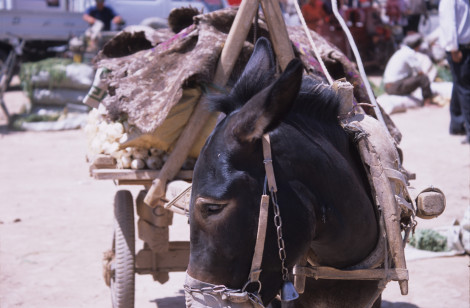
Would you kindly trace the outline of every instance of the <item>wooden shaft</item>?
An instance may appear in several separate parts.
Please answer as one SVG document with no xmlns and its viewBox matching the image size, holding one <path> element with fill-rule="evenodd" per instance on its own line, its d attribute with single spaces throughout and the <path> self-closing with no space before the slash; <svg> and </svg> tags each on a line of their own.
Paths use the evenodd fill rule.
<svg viewBox="0 0 470 308">
<path fill-rule="evenodd" d="M 293 271 L 294 275 L 310 277 L 316 279 L 352 280 L 383 280 L 387 281 L 391 280 L 398 281 L 407 281 L 409 277 L 407 269 L 398 268 L 394 269 L 370 269 L 348 270 L 342 270 L 326 266 L 310 267 L 295 266 Z"/>
<path fill-rule="evenodd" d="M 396 269 L 406 269 L 406 264 L 400 226 L 400 214 L 397 208 L 393 190 L 377 154 L 370 144 L 367 144 L 367 140 L 361 139 L 358 144 L 361 156 L 363 161 L 367 161 L 367 149 L 369 149 L 370 159 L 368 163 L 370 167 L 370 172 L 377 199 L 381 206 L 390 252 Z M 398 281 L 400 286 L 401 294 L 406 296 L 408 293 L 408 281 L 403 279 Z"/>
<path fill-rule="evenodd" d="M 178 173 L 187 157 L 190 150 L 194 142 L 211 115 L 202 102 L 204 99 L 202 96 L 186 126 L 177 141 L 174 148 L 168 158 L 160 172 L 159 176 L 153 182 L 144 200 L 147 205 L 154 207 L 158 204 L 159 199 L 165 196 L 166 182 L 170 180 Z M 228 36 L 220 57 L 214 79 L 214 83 L 220 86 L 224 86 L 228 80 L 245 41 L 252 24 L 252 22 L 258 8 L 258 1 L 243 1 L 236 16 Z"/>
<path fill-rule="evenodd" d="M 161 198 L 165 196 L 166 186 L 167 182 L 176 176 L 187 157 L 193 143 L 208 120 L 211 114 L 206 109 L 200 101 L 196 107 L 187 124 L 177 141 L 174 148 L 162 168 L 157 178 L 153 182 L 144 200 L 146 204 L 152 207 L 156 206 Z"/>
<path fill-rule="evenodd" d="M 259 5 L 258 1 L 254 0 L 242 1 L 229 33 L 220 57 L 214 79 L 214 83 L 220 86 L 224 86 L 228 80 L 245 41 L 251 27 Z"/>
<path fill-rule="evenodd" d="M 263 11 L 265 16 L 269 31 L 272 44 L 278 60 L 282 70 L 286 68 L 289 62 L 294 58 L 294 54 L 287 30 L 279 4 L 279 1 L 275 0 L 260 0 Z M 249 2 L 248 0 L 243 2 Z"/>
</svg>

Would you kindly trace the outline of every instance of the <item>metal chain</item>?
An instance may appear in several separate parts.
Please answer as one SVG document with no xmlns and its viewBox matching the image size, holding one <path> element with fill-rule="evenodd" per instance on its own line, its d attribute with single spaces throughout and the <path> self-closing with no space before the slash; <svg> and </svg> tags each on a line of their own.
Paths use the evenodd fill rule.
<svg viewBox="0 0 470 308">
<path fill-rule="evenodd" d="M 194 293 L 208 294 L 212 294 L 212 295 L 216 294 L 225 295 L 238 293 L 241 294 L 246 294 L 247 298 L 246 301 L 251 301 L 254 305 L 254 307 L 264 308 L 265 307 L 259 295 L 254 293 L 245 291 L 240 289 L 230 289 L 223 285 L 217 285 L 199 288 L 191 287 L 185 284 L 184 286 L 184 290 L 189 293 L 196 292 Z"/>
<path fill-rule="evenodd" d="M 273 203 L 274 215 L 274 223 L 276 227 L 277 233 L 279 253 L 279 256 L 281 261 L 282 273 L 282 277 L 285 282 L 288 278 L 288 270 L 285 265 L 286 256 L 285 243 L 283 238 L 282 229 L 282 219 L 281 219 L 279 206 L 277 202 L 277 197 L 276 193 L 272 189 L 271 191 L 271 195 Z"/>
<path fill-rule="evenodd" d="M 242 291 L 239 289 L 230 289 L 223 285 L 207 286 L 209 287 L 197 288 L 191 287 L 187 285 L 184 285 L 185 292 L 186 291 L 190 293 L 192 292 L 203 293 L 215 294 L 220 293 L 234 293 Z"/>
</svg>

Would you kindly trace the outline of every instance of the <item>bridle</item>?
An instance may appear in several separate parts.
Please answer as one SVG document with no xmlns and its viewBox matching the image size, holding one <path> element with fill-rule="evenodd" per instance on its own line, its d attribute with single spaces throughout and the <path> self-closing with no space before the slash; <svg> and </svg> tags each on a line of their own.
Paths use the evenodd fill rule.
<svg viewBox="0 0 470 308">
<path fill-rule="evenodd" d="M 263 190 L 260 203 L 260 210 L 258 224 L 257 236 L 249 277 L 242 289 L 230 289 L 223 285 L 215 285 L 200 281 L 187 275 L 187 279 L 184 288 L 186 293 L 194 297 L 194 293 L 204 296 L 218 296 L 223 301 L 229 301 L 233 303 L 241 303 L 250 301 L 253 307 L 264 307 L 260 297 L 260 293 L 262 285 L 259 279 L 261 271 L 261 265 L 264 249 L 268 219 L 268 213 L 271 195 L 274 213 L 274 223 L 276 228 L 278 249 L 281 262 L 281 267 L 283 283 L 281 290 L 281 301 L 291 301 L 297 299 L 299 295 L 295 289 L 293 283 L 288 280 L 289 272 L 286 266 L 286 254 L 285 245 L 282 232 L 282 221 L 279 206 L 277 200 L 277 187 L 275 179 L 272 159 L 270 138 L 269 134 L 263 134 L 262 141 L 264 164 L 266 173 Z M 248 291 L 248 287 L 253 285 L 259 285 L 255 291 Z M 266 193 L 268 189 L 270 196 Z"/>
</svg>

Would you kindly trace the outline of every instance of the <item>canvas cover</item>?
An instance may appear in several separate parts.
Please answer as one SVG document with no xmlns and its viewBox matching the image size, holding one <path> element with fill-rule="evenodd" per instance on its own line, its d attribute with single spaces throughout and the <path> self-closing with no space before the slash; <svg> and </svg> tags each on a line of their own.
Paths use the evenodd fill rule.
<svg viewBox="0 0 470 308">
<path fill-rule="evenodd" d="M 185 11 L 170 15 L 170 22 L 174 25 L 180 24 L 181 31 L 168 39 L 160 42 L 151 48 L 120 57 L 108 56 L 102 52 L 97 58 L 96 65 L 109 71 L 103 81 L 107 88 L 107 94 L 101 102 L 106 108 L 107 116 L 112 122 L 124 118 L 149 142 L 156 135 L 166 134 L 162 126 L 174 131 L 173 125 L 182 126 L 181 122 L 186 120 L 200 99 L 193 99 L 188 107 L 183 94 L 189 89 L 199 89 L 206 93 L 220 91 L 214 85 L 213 80 L 218 60 L 237 11 L 235 7 L 206 14 L 193 16 L 192 23 L 184 24 L 188 19 L 182 17 Z M 355 102 L 370 103 L 364 84 L 353 62 L 349 61 L 343 53 L 311 30 L 314 41 L 327 68 L 333 79 L 346 78 L 354 87 Z M 327 82 L 320 65 L 314 54 L 302 27 L 288 27 L 288 32 L 296 54 L 303 62 L 308 73 Z M 254 35 L 270 37 L 263 16 L 260 16 L 258 26 L 253 26 L 245 42 L 232 74 L 233 81 L 242 71 L 253 49 Z M 389 117 L 383 114 L 389 129 L 396 142 L 400 141 L 401 135 Z M 215 117 L 208 122 L 201 137 L 202 142 L 195 142 L 201 146 L 215 124 Z M 177 104 L 185 104 L 188 113 L 172 119 L 169 115 L 174 114 Z M 173 134 L 174 140 L 167 140 L 170 146 L 164 146 L 171 151 L 171 146 L 177 139 L 179 134 Z M 375 116 L 373 108 L 365 107 L 366 113 Z M 194 156 L 201 147 L 197 147 L 191 151 Z M 132 139 L 138 141 L 136 133 Z M 114 44 L 112 39 L 108 44 Z"/>
</svg>

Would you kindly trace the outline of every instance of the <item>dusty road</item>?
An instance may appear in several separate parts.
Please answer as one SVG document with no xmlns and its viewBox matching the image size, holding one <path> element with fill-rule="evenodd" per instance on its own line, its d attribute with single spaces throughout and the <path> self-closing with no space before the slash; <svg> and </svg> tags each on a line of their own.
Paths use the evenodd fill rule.
<svg viewBox="0 0 470 308">
<path fill-rule="evenodd" d="M 85 157 L 85 136 L 82 130 L 55 132 L 13 132 L 2 128 L 0 132 L 0 307 L 111 307 L 109 290 L 103 282 L 101 261 L 103 252 L 110 247 L 112 232 L 112 204 L 116 189 L 130 189 L 135 197 L 140 187 L 115 186 L 111 181 L 100 181 L 90 178 Z M 470 147 L 459 144 L 462 138 L 447 135 L 448 113 L 446 108 L 426 108 L 391 116 L 404 135 L 401 145 L 404 152 L 404 164 L 407 169 L 417 174 L 417 180 L 411 184 L 419 188 L 432 184 L 442 189 L 447 196 L 447 209 L 441 217 L 427 221 L 419 220 L 418 228 L 431 228 L 448 226 L 457 218 L 461 217 L 470 200 Z M 469 308 L 469 256 L 451 257 L 407 261 L 410 273 L 409 296 L 400 296 L 398 283 L 390 282 L 384 293 L 384 307 L 403 308 L 440 308 L 444 307 Z M 184 298 L 182 294 L 183 273 L 171 273 L 169 281 L 164 286 L 154 282 L 149 275 L 137 276 L 136 287 L 136 307 L 167 308 L 184 308 Z M 176 215 L 170 231 L 170 240 L 188 240 L 188 228 L 186 218 Z M 13 93 L 7 93 L 12 108 L 22 97 Z M 139 241 L 137 249 L 143 247 Z"/>
</svg>

